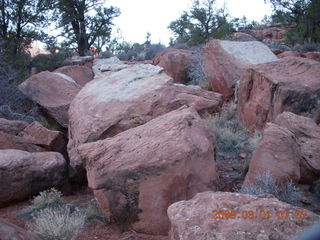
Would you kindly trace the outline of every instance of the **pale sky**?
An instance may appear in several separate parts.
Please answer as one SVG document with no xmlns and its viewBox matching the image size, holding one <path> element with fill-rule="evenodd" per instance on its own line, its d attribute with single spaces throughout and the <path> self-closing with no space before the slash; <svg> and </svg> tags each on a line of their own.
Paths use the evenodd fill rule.
<svg viewBox="0 0 320 240">
<path fill-rule="evenodd" d="M 107 0 L 107 5 L 115 6 L 120 8 L 121 14 L 114 22 L 116 26 L 122 31 L 122 35 L 125 41 L 143 43 L 147 32 L 151 32 L 151 39 L 152 43 L 156 43 L 160 42 L 167 45 L 172 34 L 167 27 L 170 22 L 179 18 L 183 11 L 191 8 L 191 0 Z M 225 2 L 229 13 L 233 17 L 243 18 L 241 17 L 246 16 L 249 21 L 254 20 L 258 21 L 262 20 L 265 15 L 271 15 L 271 9 L 270 5 L 265 4 L 263 0 L 217 0 L 218 6 L 222 6 Z"/>
</svg>

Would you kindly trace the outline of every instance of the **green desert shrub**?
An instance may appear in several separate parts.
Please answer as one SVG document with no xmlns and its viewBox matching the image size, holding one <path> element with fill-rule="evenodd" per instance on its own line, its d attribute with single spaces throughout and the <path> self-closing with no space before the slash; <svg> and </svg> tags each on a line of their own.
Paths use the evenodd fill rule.
<svg viewBox="0 0 320 240">
<path fill-rule="evenodd" d="M 64 65 L 64 62 L 67 58 L 72 56 L 72 54 L 71 52 L 63 51 L 58 53 L 44 54 L 40 54 L 36 56 L 32 59 L 31 64 L 32 67 L 36 67 L 39 71 L 44 71 L 49 70 L 47 71 L 52 71 Z"/>
<path fill-rule="evenodd" d="M 254 195 L 268 194 L 272 194 L 273 195 L 280 200 L 291 204 L 298 204 L 301 197 L 301 192 L 300 192 L 298 187 L 290 180 L 283 184 L 278 184 L 271 172 L 267 172 L 265 173 L 261 173 L 256 175 L 255 179 L 255 183 L 251 183 L 244 186 L 240 189 L 241 194 L 242 193 Z"/>
<path fill-rule="evenodd" d="M 39 210 L 52 206 L 62 205 L 62 198 L 61 200 L 62 195 L 63 194 L 59 191 L 53 188 L 51 188 L 51 189 L 40 192 L 38 196 L 34 197 L 32 201 L 31 202 L 32 204 L 30 208 L 35 210 Z"/>
<path fill-rule="evenodd" d="M 71 240 L 75 239 L 76 235 L 81 229 L 83 227 L 86 220 L 86 212 L 77 208 L 73 208 L 68 205 L 62 205 L 62 206 L 51 208 L 46 208 L 41 210 L 34 216 L 33 221 L 27 224 L 28 230 L 34 233 L 38 240 Z"/>
<path fill-rule="evenodd" d="M 236 117 L 236 104 L 232 104 L 226 107 L 218 114 L 207 116 L 206 119 L 210 128 L 216 137 L 218 148 L 219 151 L 226 152 L 234 151 L 240 148 L 242 143 L 246 139 L 247 135 L 247 131 L 239 122 Z"/>
</svg>

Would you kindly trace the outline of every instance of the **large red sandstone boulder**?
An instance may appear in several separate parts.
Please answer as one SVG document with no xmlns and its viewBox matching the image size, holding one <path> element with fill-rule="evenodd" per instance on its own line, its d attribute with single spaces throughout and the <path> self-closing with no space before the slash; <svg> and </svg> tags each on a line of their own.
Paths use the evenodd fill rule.
<svg viewBox="0 0 320 240">
<path fill-rule="evenodd" d="M 169 233 L 170 224 L 166 212 L 169 205 L 177 201 L 191 198 L 198 192 L 216 189 L 218 178 L 215 162 L 215 140 L 206 123 L 197 113 L 194 109 L 185 107 L 158 117 L 141 126 L 127 130 L 114 137 L 92 143 L 85 144 L 79 147 L 80 154 L 86 159 L 86 164 L 89 187 L 92 189 L 105 214 L 114 219 L 120 224 L 131 225 L 135 231 L 151 234 L 162 235 Z"/>
<path fill-rule="evenodd" d="M 72 65 L 70 66 L 66 66 L 56 69 L 55 72 L 58 72 L 66 75 L 70 77 L 79 85 L 83 87 L 86 83 L 92 80 L 94 76 L 93 73 L 92 69 L 86 66 Z"/>
<path fill-rule="evenodd" d="M 2 219 L 0 219 L 0 240 L 35 240 L 36 238 L 34 235 L 17 226 L 6 221 Z"/>
<path fill-rule="evenodd" d="M 38 122 L 34 122 L 30 124 L 26 122 L 22 121 L 14 121 L 0 118 L 0 149 L 17 149 L 32 152 L 54 151 L 64 153 L 66 152 L 66 142 L 63 133 L 58 131 L 53 131 L 48 129 L 44 127 Z"/>
<path fill-rule="evenodd" d="M 288 57 L 275 62 L 266 63 L 253 66 L 245 72 L 240 83 L 238 109 L 239 119 L 249 128 L 262 128 L 266 122 L 271 121 L 277 117 L 277 115 L 284 111 L 293 112 L 300 115 L 307 115 L 311 116 L 315 115 L 317 110 L 320 106 L 319 98 L 320 94 L 320 63 L 315 61 L 303 58 Z"/>
<path fill-rule="evenodd" d="M 83 143 L 95 141 L 114 136 L 123 131 L 143 124 L 158 116 L 179 108 L 184 105 L 194 106 L 199 113 L 212 112 L 219 112 L 222 102 L 222 95 L 207 91 L 194 87 L 187 87 L 183 85 L 173 85 L 170 77 L 163 72 L 163 69 L 157 66 L 142 64 L 136 64 L 115 72 L 102 73 L 83 88 L 75 98 L 70 106 L 69 113 L 70 118 L 68 151 L 70 158 L 70 162 L 77 172 L 84 170 L 81 157 L 77 154 L 77 146 Z"/>
<path fill-rule="evenodd" d="M 39 152 L 33 153 L 17 150 L 0 150 L 0 206 L 6 205 L 18 201 L 27 199 L 43 190 L 53 187 L 62 188 L 67 184 L 67 164 L 61 153 L 51 152 Z"/>
<path fill-rule="evenodd" d="M 196 65 L 200 60 L 200 55 L 195 52 L 190 50 L 180 49 L 165 49 L 157 54 L 153 60 L 153 64 L 162 67 L 167 74 L 173 78 L 174 82 L 179 83 L 187 83 L 189 79 L 188 73 L 192 66 Z"/>
<path fill-rule="evenodd" d="M 296 115 L 289 112 L 284 112 L 277 117 L 273 123 L 268 123 L 266 128 L 263 134 L 263 138 L 253 155 L 247 175 L 245 180 L 244 185 L 255 184 L 257 176 L 267 172 L 271 173 L 275 180 L 280 184 L 291 180 L 298 183 L 311 184 L 315 181 L 320 178 L 320 128 L 312 119 Z"/>
<path fill-rule="evenodd" d="M 249 67 L 257 64 L 275 61 L 278 59 L 267 46 L 262 43 L 257 41 L 241 42 L 232 41 L 212 40 L 204 46 L 202 54 L 204 67 L 204 70 L 206 77 L 211 84 L 213 91 L 221 93 L 226 99 L 230 99 L 233 95 L 236 83 L 240 80 L 244 71 Z"/>
<path fill-rule="evenodd" d="M 81 88 L 73 79 L 66 75 L 61 73 L 57 73 L 45 71 L 38 74 L 32 76 L 19 85 L 19 89 L 26 95 L 36 102 L 43 108 L 47 111 L 49 115 L 57 121 L 61 126 L 66 127 L 68 126 L 68 113 L 69 105 L 72 100 Z"/>
<path fill-rule="evenodd" d="M 296 207 L 280 201 L 270 195 L 264 195 L 256 196 L 236 193 L 218 192 L 204 192 L 198 194 L 189 201 L 182 201 L 172 204 L 168 209 L 168 215 L 171 221 L 170 240 L 190 240 L 201 239 L 220 240 L 224 239 L 231 240 L 243 240 L 265 240 L 270 239 L 285 240 L 289 240 L 309 226 L 319 221 L 320 217 L 314 213 L 304 209 Z M 228 212 L 234 211 L 236 215 L 224 214 Z M 280 211 L 288 211 L 288 216 L 284 213 Z M 216 212 L 222 210 L 221 214 Z M 226 216 L 233 217 L 227 219 Z M 218 219 L 224 217 L 224 219 Z"/>
</svg>

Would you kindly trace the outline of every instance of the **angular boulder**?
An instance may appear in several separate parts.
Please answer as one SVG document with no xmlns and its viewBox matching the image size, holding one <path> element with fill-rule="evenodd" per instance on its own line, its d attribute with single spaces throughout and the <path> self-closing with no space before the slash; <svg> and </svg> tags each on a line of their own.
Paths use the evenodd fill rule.
<svg viewBox="0 0 320 240">
<path fill-rule="evenodd" d="M 288 57 L 275 62 L 266 63 L 253 66 L 246 71 L 241 79 L 239 93 L 239 101 L 237 106 L 239 119 L 243 122 L 246 127 L 251 128 L 262 128 L 266 123 L 275 119 L 277 115 L 284 111 L 292 112 L 299 115 L 314 116 L 317 110 L 320 106 L 320 63 L 315 61 L 304 58 Z"/>
<path fill-rule="evenodd" d="M 34 122 L 30 124 L 26 122 L 22 121 L 14 121 L 0 118 L 0 149 L 17 149 L 32 152 L 54 151 L 66 154 L 66 142 L 63 133 L 58 131 L 53 131 L 48 129 L 44 127 L 38 122 Z"/>
<path fill-rule="evenodd" d="M 0 219 L 0 239 L 3 240 L 36 240 L 36 237 L 32 234 L 21 228 L 2 219 Z"/>
<path fill-rule="evenodd" d="M 93 73 L 92 69 L 86 66 L 74 65 L 70 65 L 72 66 L 66 66 L 56 69 L 55 72 L 58 72 L 66 75 L 70 77 L 79 85 L 83 87 L 86 83 L 92 80 L 94 76 Z"/>
<path fill-rule="evenodd" d="M 179 83 L 188 83 L 189 79 L 188 73 L 192 66 L 196 65 L 200 59 L 200 55 L 195 52 L 190 50 L 180 49 L 165 49 L 156 55 L 153 60 L 153 64 L 162 67 L 167 74 L 173 78 L 174 82 Z"/>
<path fill-rule="evenodd" d="M 108 137 L 112 137 L 123 131 L 143 124 L 158 116 L 179 108 L 184 105 L 194 106 L 199 113 L 211 112 L 219 112 L 222 102 L 222 96 L 216 93 L 210 92 L 193 87 L 187 87 L 183 85 L 173 85 L 170 77 L 164 73 L 162 68 L 156 66 L 144 64 L 137 64 L 125 68 L 119 71 L 100 75 L 86 85 L 75 98 L 70 106 L 69 113 L 70 118 L 68 151 L 71 165 L 76 169 L 76 172 L 83 171 L 83 165 L 82 160 L 77 151 L 77 146 L 83 143 L 97 141 Z"/>
<path fill-rule="evenodd" d="M 81 88 L 73 79 L 66 75 L 61 73 L 45 71 L 38 74 L 32 76 L 19 85 L 19 89 L 26 95 L 36 102 L 54 119 L 58 122 L 61 126 L 66 127 L 68 126 L 68 111 L 70 103 L 75 96 Z"/>
<path fill-rule="evenodd" d="M 176 202 L 168 208 L 168 215 L 171 221 L 170 240 L 190 240 L 201 239 L 220 240 L 224 239 L 231 240 L 265 240 L 270 239 L 285 240 L 289 240 L 306 228 L 319 221 L 320 217 L 314 213 L 304 209 L 296 207 L 280 201 L 270 195 L 262 195 L 256 196 L 244 194 L 223 192 L 205 192 L 197 194 L 192 200 Z M 222 211 L 220 215 L 217 211 Z M 230 214 L 232 210 L 234 214 Z"/>
<path fill-rule="evenodd" d="M 67 164 L 61 153 L 51 152 L 39 152 L 33 153 L 17 150 L 0 150 L 0 206 L 2 206 L 13 203 L 13 202 L 27 199 L 38 193 L 51 187 L 62 188 L 67 184 Z"/>
<path fill-rule="evenodd" d="M 233 96 L 236 83 L 240 80 L 244 72 L 249 66 L 278 60 L 278 59 L 267 46 L 260 42 L 256 41 L 242 42 L 232 41 L 212 40 L 204 46 L 202 53 L 203 62 L 204 66 L 204 70 L 206 77 L 211 84 L 213 91 L 223 94 L 224 98 L 227 100 Z"/>
<path fill-rule="evenodd" d="M 263 173 L 269 172 L 279 184 L 292 180 L 297 183 L 307 184 L 311 184 L 315 181 L 320 178 L 320 128 L 312 119 L 296 115 L 290 112 L 284 112 L 277 117 L 273 123 L 268 123 L 266 128 L 263 134 L 263 138 L 253 155 L 245 180 L 244 185 L 253 184 L 256 182 L 256 176 Z"/>
<path fill-rule="evenodd" d="M 156 118 L 141 126 L 127 130 L 114 137 L 92 143 L 83 144 L 79 148 L 79 152 L 86 160 L 86 164 L 89 188 L 93 189 L 96 197 L 105 214 L 124 226 L 131 225 L 135 231 L 149 234 L 166 235 L 170 227 L 169 219 L 166 214 L 166 210 L 170 204 L 177 201 L 191 198 L 198 192 L 216 189 L 218 178 L 215 162 L 215 140 L 206 123 L 197 113 L 194 109 L 185 107 Z"/>
</svg>

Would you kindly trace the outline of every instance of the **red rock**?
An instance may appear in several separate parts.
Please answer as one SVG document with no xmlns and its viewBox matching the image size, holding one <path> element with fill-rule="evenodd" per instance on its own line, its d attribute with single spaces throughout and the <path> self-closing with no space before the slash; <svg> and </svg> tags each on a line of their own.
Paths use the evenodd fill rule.
<svg viewBox="0 0 320 240">
<path fill-rule="evenodd" d="M 17 150 L 0 150 L 0 206 L 14 203 L 15 201 L 19 201 L 27 199 L 44 190 L 52 187 L 61 188 L 65 186 L 67 182 L 67 165 L 65 160 L 60 153 L 52 152 L 37 152 L 33 153 Z"/>
<path fill-rule="evenodd" d="M 17 135 L 26 128 L 26 127 L 30 124 L 24 121 L 8 120 L 4 118 L 0 118 L 0 131 L 5 133 L 13 135 Z"/>
<path fill-rule="evenodd" d="M 45 71 L 38 74 L 32 76 L 19 85 L 19 89 L 26 95 L 36 102 L 43 108 L 47 111 L 49 115 L 57 121 L 61 126 L 66 127 L 68 126 L 68 111 L 69 105 L 72 100 L 81 88 L 75 81 L 66 75 L 59 73 L 54 73 Z"/>
<path fill-rule="evenodd" d="M 141 126 L 127 130 L 114 137 L 92 143 L 81 145 L 78 149 L 80 153 L 86 160 L 86 164 L 89 187 L 94 190 L 96 197 L 105 213 L 119 223 L 125 226 L 131 225 L 135 231 L 149 234 L 164 235 L 168 233 L 170 225 L 166 212 L 169 205 L 177 201 L 191 198 L 198 192 L 216 189 L 218 178 L 215 162 L 215 141 L 205 121 L 201 119 L 194 109 L 182 108 L 156 118 Z"/>
<path fill-rule="evenodd" d="M 79 85 L 83 87 L 85 84 L 93 79 L 93 73 L 92 69 L 86 66 L 73 65 L 71 66 L 66 66 L 56 69 L 55 72 L 63 73 L 64 74 L 70 77 Z"/>
<path fill-rule="evenodd" d="M 243 42 L 212 40 L 203 48 L 202 56 L 203 60 L 205 74 L 212 87 L 213 91 L 223 94 L 224 98 L 227 100 L 233 96 L 236 83 L 240 80 L 245 69 L 252 65 L 273 61 L 278 59 L 270 50 L 267 46 L 257 41 Z"/>
<path fill-rule="evenodd" d="M 93 64 L 93 62 L 94 58 L 91 56 L 84 56 L 82 57 L 78 56 L 74 56 L 70 58 L 67 58 L 64 62 L 65 65 L 75 65 L 86 66 L 90 68 L 92 68 Z"/>
<path fill-rule="evenodd" d="M 271 121 L 277 117 L 277 115 L 284 111 L 293 112 L 300 115 L 315 115 L 317 110 L 320 106 L 318 99 L 320 94 L 320 63 L 315 61 L 303 58 L 288 57 L 275 62 L 256 65 L 247 70 L 243 76 L 240 84 L 239 97 L 239 101 L 237 106 L 239 119 L 243 122 L 246 127 L 251 128 L 262 128 L 266 122 Z"/>
<path fill-rule="evenodd" d="M 290 57 L 301 57 L 301 54 L 299 52 L 295 51 L 285 51 L 277 55 L 279 58 Z"/>
<path fill-rule="evenodd" d="M 0 132 L 0 149 L 17 149 L 26 151 L 31 152 L 41 152 L 45 151 L 45 148 L 36 145 L 25 140 L 18 136 L 11 135 L 3 132 Z"/>
<path fill-rule="evenodd" d="M 245 180 L 244 185 L 255 183 L 256 177 L 260 173 L 270 172 L 278 183 L 282 183 L 291 180 L 298 183 L 311 184 L 320 177 L 319 173 L 320 171 L 320 127 L 316 125 L 312 119 L 296 115 L 289 112 L 284 112 L 277 117 L 273 123 L 268 123 L 266 128 L 263 134 L 263 138 L 253 155 L 247 175 Z"/>
<path fill-rule="evenodd" d="M 231 35 L 231 39 L 234 41 L 256 41 L 256 40 L 252 35 L 241 32 L 237 32 Z"/>
<path fill-rule="evenodd" d="M 54 151 L 62 153 L 66 153 L 66 142 L 63 133 L 58 131 L 53 131 L 48 129 L 44 127 L 38 122 L 34 122 L 30 124 L 26 122 L 20 121 L 14 121 L 0 118 L 0 149 L 17 149 L 26 151 L 33 152 Z"/>
<path fill-rule="evenodd" d="M 48 151 L 53 151 L 63 153 L 66 151 L 66 146 L 67 144 L 64 138 L 64 136 L 62 132 L 50 130 L 44 127 L 39 123 L 38 122 L 34 122 L 30 124 L 23 130 L 23 131 L 19 133 L 19 136 L 23 138 L 24 140 L 33 144 L 38 145 L 43 147 Z"/>
<path fill-rule="evenodd" d="M 270 195 L 264 195 L 254 196 L 245 194 L 222 192 L 206 192 L 198 194 L 189 201 L 182 201 L 172 204 L 168 209 L 168 215 L 171 221 L 170 240 L 184 240 L 207 239 L 218 240 L 222 239 L 235 240 L 243 239 L 246 240 L 252 239 L 257 240 L 271 239 L 284 240 L 289 240 L 306 228 L 319 221 L 320 217 L 316 214 L 308 210 L 296 207 L 280 201 Z M 214 219 L 212 218 L 221 216 L 215 213 L 220 210 L 224 213 L 236 211 L 236 219 Z M 278 211 L 289 211 L 288 218 L 285 214 L 283 219 L 278 217 Z M 306 217 L 298 220 L 295 216 L 300 213 L 306 213 Z M 267 215 L 271 217 L 266 219 Z M 226 215 L 231 217 L 231 214 Z"/>
<path fill-rule="evenodd" d="M 153 60 L 153 64 L 161 67 L 164 68 L 165 72 L 174 79 L 174 82 L 179 83 L 187 83 L 189 79 L 188 78 L 188 72 L 191 67 L 197 64 L 197 62 L 200 58 L 198 54 L 193 51 L 189 50 L 181 49 L 165 49 L 157 54 Z"/>
<path fill-rule="evenodd" d="M 187 87 L 183 85 L 173 85 L 170 77 L 163 72 L 161 67 L 150 65 L 136 64 L 115 72 L 109 72 L 104 73 L 87 84 L 79 93 L 73 101 L 70 107 L 69 114 L 70 118 L 68 151 L 71 165 L 76 169 L 76 172 L 82 171 L 83 167 L 82 159 L 78 154 L 76 149 L 78 145 L 88 142 L 92 142 L 114 136 L 128 129 L 136 127 L 145 123 L 158 116 L 179 108 L 184 105 L 193 106 L 199 113 L 212 112 L 218 112 L 222 104 L 222 96 L 219 94 L 203 90 L 193 87 Z"/>
<path fill-rule="evenodd" d="M 278 55 L 284 52 L 285 51 L 283 51 L 279 49 L 277 49 L 271 48 L 270 50 L 276 55 Z"/>
<path fill-rule="evenodd" d="M 272 27 L 261 30 L 257 30 L 254 32 L 254 36 L 257 38 L 262 38 L 262 40 L 270 42 L 282 42 L 284 41 L 286 37 L 287 31 L 285 28 L 277 27 Z"/>
<path fill-rule="evenodd" d="M 34 235 L 17 226 L 6 221 L 2 219 L 0 219 L 0 239 L 3 240 L 34 240 L 36 239 Z"/>
<path fill-rule="evenodd" d="M 320 61 L 320 52 L 306 52 L 308 53 L 304 53 L 303 56 L 304 57 L 308 58 L 309 59 L 315 60 L 316 61 Z"/>
</svg>

